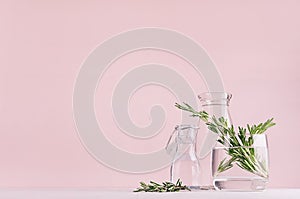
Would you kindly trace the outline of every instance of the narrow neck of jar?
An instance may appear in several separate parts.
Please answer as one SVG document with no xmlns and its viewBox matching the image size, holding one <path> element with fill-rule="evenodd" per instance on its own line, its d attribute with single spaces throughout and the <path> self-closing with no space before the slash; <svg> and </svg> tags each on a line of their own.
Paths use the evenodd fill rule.
<svg viewBox="0 0 300 199">
<path fill-rule="evenodd" d="M 198 97 L 200 101 L 202 106 L 219 105 L 225 106 L 229 106 L 230 101 L 232 97 L 232 94 L 224 92 L 205 92 L 207 93 L 202 93 L 198 95 Z"/>
<path fill-rule="evenodd" d="M 177 144 L 194 144 L 196 140 L 198 127 L 191 125 L 179 125 L 174 129 L 177 131 L 177 135 L 176 140 Z"/>
</svg>

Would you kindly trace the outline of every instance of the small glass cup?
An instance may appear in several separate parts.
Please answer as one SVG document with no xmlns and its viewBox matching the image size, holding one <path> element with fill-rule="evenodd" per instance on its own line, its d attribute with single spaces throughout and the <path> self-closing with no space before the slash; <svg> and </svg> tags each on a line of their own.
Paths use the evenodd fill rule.
<svg viewBox="0 0 300 199">
<path fill-rule="evenodd" d="M 268 153 L 267 138 L 265 134 L 259 134 L 257 135 L 253 135 L 253 145 L 249 146 L 229 147 L 215 147 L 212 152 L 212 166 L 213 184 L 216 190 L 227 191 L 261 191 L 265 189 L 268 181 L 269 175 L 269 158 Z"/>
</svg>

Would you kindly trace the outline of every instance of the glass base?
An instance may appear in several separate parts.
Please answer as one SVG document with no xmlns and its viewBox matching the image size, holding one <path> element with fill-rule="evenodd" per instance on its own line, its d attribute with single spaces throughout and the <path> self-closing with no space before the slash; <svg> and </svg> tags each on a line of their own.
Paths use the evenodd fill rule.
<svg viewBox="0 0 300 199">
<path fill-rule="evenodd" d="M 231 177 L 228 177 L 224 178 L 215 178 L 213 182 L 215 189 L 221 191 L 241 191 L 248 192 L 261 191 L 265 190 L 267 182 L 267 180 L 262 178 L 247 178 Z"/>
<path fill-rule="evenodd" d="M 200 186 L 188 186 L 189 189 L 194 190 L 200 190 Z"/>
</svg>

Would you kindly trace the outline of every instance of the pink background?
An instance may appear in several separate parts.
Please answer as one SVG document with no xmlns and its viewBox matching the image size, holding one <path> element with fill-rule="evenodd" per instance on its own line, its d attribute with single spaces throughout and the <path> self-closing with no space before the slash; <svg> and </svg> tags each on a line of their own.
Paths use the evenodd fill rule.
<svg viewBox="0 0 300 199">
<path fill-rule="evenodd" d="M 136 186 L 139 181 L 153 179 L 159 181 L 168 180 L 168 169 L 142 175 L 121 173 L 103 166 L 89 155 L 81 144 L 74 125 L 72 111 L 72 93 L 74 84 L 82 62 L 97 45 L 114 35 L 127 30 L 144 27 L 159 27 L 175 30 L 192 38 L 203 46 L 216 64 L 221 74 L 227 91 L 234 93 L 230 109 L 234 123 L 241 125 L 263 121 L 270 117 L 274 117 L 278 125 L 268 132 L 271 156 L 270 187 L 300 187 L 299 132 L 300 126 L 299 95 L 300 75 L 300 2 L 295 0 L 249 1 L 230 0 L 224 1 L 129 0 L 75 1 L 1 0 L 0 5 L 0 156 L 0 187 L 87 187 Z M 152 104 L 161 103 L 165 109 L 167 117 L 165 130 L 157 136 L 142 143 L 118 132 L 110 117 L 106 118 L 106 136 L 116 145 L 125 150 L 137 153 L 147 153 L 163 147 L 172 127 L 180 121 L 180 113 L 172 107 L 177 98 L 159 87 L 147 87 L 136 93 L 129 108 L 131 116 L 137 125 L 143 126 L 149 123 L 149 109 Z M 134 53 L 112 65 L 103 80 L 105 84 L 97 90 L 96 98 L 108 97 L 112 94 L 103 95 L 126 71 L 122 66 L 128 70 L 133 66 L 145 63 L 154 62 L 169 65 L 182 74 L 195 90 L 195 94 L 206 91 L 201 79 L 193 73 L 191 67 L 172 55 L 154 51 Z M 96 103 L 96 110 L 105 111 L 109 117 L 111 110 Z M 109 98 L 104 98 L 104 102 L 109 102 Z"/>
</svg>

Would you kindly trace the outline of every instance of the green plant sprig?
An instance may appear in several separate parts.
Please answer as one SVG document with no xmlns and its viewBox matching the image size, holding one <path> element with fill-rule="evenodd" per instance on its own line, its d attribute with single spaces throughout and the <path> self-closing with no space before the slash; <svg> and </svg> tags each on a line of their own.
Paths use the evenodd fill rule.
<svg viewBox="0 0 300 199">
<path fill-rule="evenodd" d="M 161 184 L 155 182 L 151 180 L 149 184 L 143 183 L 145 182 L 140 182 L 140 187 L 133 191 L 136 192 L 178 192 L 184 190 L 191 191 L 186 185 L 182 185 L 182 182 L 179 178 L 175 184 L 170 182 L 164 182 Z"/>
<path fill-rule="evenodd" d="M 225 150 L 230 157 L 230 159 L 223 159 L 220 163 L 217 170 L 220 173 L 225 171 L 233 167 L 233 163 L 235 163 L 241 168 L 262 177 L 268 177 L 267 167 L 261 162 L 258 159 L 255 154 L 254 148 L 250 148 L 253 144 L 253 136 L 256 134 L 262 134 L 269 128 L 275 125 L 273 118 L 269 119 L 265 122 L 257 125 L 251 125 L 247 124 L 247 128 L 238 127 L 238 132 L 236 132 L 233 125 L 228 124 L 228 121 L 223 117 L 217 118 L 214 116 L 210 116 L 207 112 L 203 111 L 197 111 L 187 103 L 183 103 L 183 105 L 176 103 L 175 106 L 180 109 L 192 113 L 191 117 L 198 117 L 206 123 L 208 129 L 213 132 L 218 134 L 219 137 L 217 141 L 226 147 L 232 147 Z"/>
</svg>

